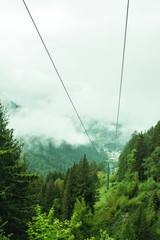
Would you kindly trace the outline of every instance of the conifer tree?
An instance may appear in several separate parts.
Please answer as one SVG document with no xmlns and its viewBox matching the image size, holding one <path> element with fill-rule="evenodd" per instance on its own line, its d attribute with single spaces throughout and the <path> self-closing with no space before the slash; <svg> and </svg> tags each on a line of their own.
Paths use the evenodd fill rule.
<svg viewBox="0 0 160 240">
<path fill-rule="evenodd" d="M 151 150 L 152 152 L 156 147 L 160 146 L 160 120 L 155 127 L 153 131 L 152 143 Z"/>
<path fill-rule="evenodd" d="M 134 160 L 132 164 L 132 169 L 133 171 L 137 171 L 139 175 L 139 179 L 140 181 L 144 181 L 145 180 L 144 169 L 144 160 L 148 155 L 148 147 L 145 141 L 144 135 L 141 133 L 140 133 L 137 140 L 136 145 L 136 151 L 134 153 Z"/>
<path fill-rule="evenodd" d="M 92 210 L 92 213 L 94 210 L 94 205 L 96 201 L 97 198 L 96 197 L 97 195 L 95 183 L 95 175 L 90 171 L 90 167 L 86 157 L 86 155 L 85 154 L 83 160 L 80 161 L 78 168 L 79 175 L 78 176 L 78 184 L 79 196 L 83 197 L 86 203 Z"/>
<path fill-rule="evenodd" d="M 63 201 L 63 218 L 66 219 L 70 219 L 73 212 L 74 205 L 78 196 L 77 181 L 77 166 L 75 163 L 72 168 L 70 170 L 68 175 L 68 179 L 67 179 L 64 192 Z"/>
<path fill-rule="evenodd" d="M 128 168 L 128 155 L 132 153 L 132 151 L 135 147 L 135 145 L 137 141 L 138 136 L 136 130 L 132 135 L 131 139 L 129 141 L 125 146 L 124 149 L 121 154 L 119 158 L 119 164 L 117 174 L 117 179 L 118 181 L 122 181 L 124 179 L 126 172 Z"/>
<path fill-rule="evenodd" d="M 53 203 L 54 209 L 54 214 L 55 218 L 62 219 L 62 206 L 63 194 L 64 188 L 63 179 L 62 181 L 59 177 L 54 183 L 55 189 L 54 199 Z"/>
<path fill-rule="evenodd" d="M 27 171 L 26 162 L 21 160 L 21 145 L 14 138 L 12 129 L 7 128 L 8 122 L 4 109 L 0 102 L 0 209 L 1 217 L 3 222 L 9 222 L 5 226 L 5 230 L 7 234 L 13 233 L 12 238 L 17 240 L 21 239 L 25 239 L 26 222 L 30 219 L 30 216 L 32 212 L 32 205 L 33 203 L 30 197 L 30 182 L 35 175 L 29 175 Z"/>
<path fill-rule="evenodd" d="M 90 208 L 86 206 L 84 199 L 83 198 L 80 200 L 77 199 L 74 207 L 74 211 L 72 216 L 71 221 L 75 227 L 74 226 L 73 231 L 75 238 L 75 239 L 82 240 L 87 239 L 87 237 L 89 237 L 93 236 L 93 215 Z M 78 223 L 80 222 L 81 224 L 77 230 L 76 225 L 77 221 Z"/>
<path fill-rule="evenodd" d="M 45 186 L 46 188 L 45 187 L 45 192 L 44 197 L 43 195 L 44 201 L 43 210 L 48 213 L 49 213 L 49 211 L 53 205 L 54 198 L 55 192 L 54 182 L 52 179 L 48 181 Z"/>
<path fill-rule="evenodd" d="M 90 168 L 89 164 L 85 155 L 84 154 L 84 158 L 80 160 L 79 164 L 74 164 L 73 166 L 67 174 L 67 178 L 65 181 L 65 186 L 63 200 L 63 213 L 64 219 L 70 219 L 71 216 L 73 212 L 75 202 L 78 199 L 84 198 L 86 205 L 90 207 L 93 213 L 94 211 L 94 205 L 97 199 L 96 183 L 97 177 L 95 177 L 95 172 L 94 172 L 92 167 Z"/>
<path fill-rule="evenodd" d="M 90 163 L 89 167 L 90 171 L 90 175 L 95 183 L 99 182 L 98 181 L 98 176 L 97 175 L 98 169 L 97 165 L 95 161 L 94 161 Z"/>
<path fill-rule="evenodd" d="M 150 157 L 146 158 L 144 163 L 145 173 L 146 177 L 153 177 L 154 180 L 160 182 L 160 147 L 156 147 L 156 148 L 152 153 Z"/>
</svg>

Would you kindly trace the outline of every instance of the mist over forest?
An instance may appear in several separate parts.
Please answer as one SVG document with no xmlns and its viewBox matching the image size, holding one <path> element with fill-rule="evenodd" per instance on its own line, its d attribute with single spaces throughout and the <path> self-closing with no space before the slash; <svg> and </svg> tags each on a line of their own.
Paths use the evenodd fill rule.
<svg viewBox="0 0 160 240">
<path fill-rule="evenodd" d="M 95 145 L 96 149 L 95 150 L 86 137 L 81 126 L 75 118 L 67 116 L 69 121 L 71 125 L 74 126 L 74 132 L 70 134 L 70 128 L 68 125 L 64 132 L 62 131 L 60 135 L 57 129 L 60 123 L 54 125 L 54 126 L 49 133 L 47 129 L 51 126 L 46 126 L 44 122 L 42 123 L 43 127 L 39 126 L 36 126 L 37 130 L 32 132 L 35 123 L 32 122 L 34 120 L 31 118 L 26 118 L 22 113 L 24 107 L 17 104 L 10 100 L 3 97 L 3 102 L 6 107 L 11 119 L 13 116 L 14 121 L 16 120 L 15 130 L 16 136 L 20 143 L 23 143 L 22 151 L 25 155 L 28 161 L 29 169 L 34 173 L 39 172 L 45 177 L 49 171 L 59 171 L 66 172 L 68 168 L 72 166 L 74 162 L 78 162 L 85 153 L 89 161 L 95 161 L 98 165 L 101 161 L 106 165 L 108 160 L 110 157 L 107 153 L 111 154 L 114 150 L 115 144 L 115 124 L 110 123 L 107 127 L 105 122 L 91 119 L 85 119 L 87 126 L 87 130 L 90 135 L 92 140 Z M 116 151 L 119 152 L 122 150 L 125 143 L 128 137 L 123 133 L 123 126 L 119 126 L 119 129 L 117 143 L 117 147 Z M 117 162 L 111 166 L 113 170 L 117 167 Z M 29 124 L 30 128 L 26 127 L 27 121 L 31 121 Z M 97 149 L 100 154 L 97 154 L 96 150 Z M 12 120 L 10 125 L 14 123 Z M 69 131 L 69 135 L 65 133 Z M 22 127 L 24 130 L 20 131 Z M 16 131 L 16 129 L 17 128 L 20 130 Z M 56 132 L 51 131 L 54 129 Z M 35 118 L 34 121 L 38 121 Z M 65 121 L 65 117 L 63 120 Z M 32 127 L 31 123 L 33 123 Z"/>
<path fill-rule="evenodd" d="M 6 0 L 0 2 L 0 27 L 1 31 L 0 44 L 1 59 L 0 64 L 1 91 L 0 96 L 0 239 L 5 240 L 133 240 L 160 240 L 160 126 L 159 111 L 157 106 L 160 101 L 160 67 L 159 63 L 160 49 L 160 0 L 140 0 L 131 1 L 127 0 L 75 1 L 76 0 L 14 1 Z"/>
<path fill-rule="evenodd" d="M 0 214 L 0 238 L 5 240 L 62 239 L 79 239 L 98 240 L 103 239 L 114 240 L 119 239 L 124 240 L 151 239 L 156 240 L 160 238 L 160 173 L 159 169 L 160 161 L 160 121 L 155 126 L 144 132 L 134 132 L 128 141 L 125 134 L 123 136 L 123 125 L 119 126 L 117 146 L 115 150 L 114 134 L 115 132 L 115 125 L 111 124 L 106 127 L 105 123 L 97 120 L 88 120 L 87 129 L 94 142 L 98 155 L 92 145 L 87 142 L 75 141 L 65 141 L 65 139 L 45 134 L 36 135 L 30 131 L 26 135 L 26 130 L 21 134 L 14 135 L 14 130 L 9 127 L 13 122 L 9 119 L 20 118 L 19 122 L 23 120 L 21 113 L 23 107 L 12 101 L 3 101 L 5 107 L 0 103 Z M 82 134 L 80 127 L 73 117 L 70 121 L 75 124 L 75 134 L 73 140 L 76 135 Z M 20 126 L 25 128 L 25 122 Z"/>
</svg>

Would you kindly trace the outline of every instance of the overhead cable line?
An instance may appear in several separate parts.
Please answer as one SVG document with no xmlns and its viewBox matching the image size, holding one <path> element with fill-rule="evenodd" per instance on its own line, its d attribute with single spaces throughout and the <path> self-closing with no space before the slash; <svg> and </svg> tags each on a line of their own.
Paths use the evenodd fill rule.
<svg viewBox="0 0 160 240">
<path fill-rule="evenodd" d="M 38 28 L 35 22 L 27 5 L 25 1 L 23 0 L 22 0 L 27 11 L 36 30 L 42 43 L 49 58 L 55 70 L 62 85 L 66 93 L 73 108 L 81 124 L 83 129 L 89 140 L 92 146 L 99 156 L 99 153 L 90 137 L 88 132 L 84 125 L 82 120 L 77 110 L 66 87 L 58 70 L 56 66 L 48 49 L 46 45 Z"/>
<path fill-rule="evenodd" d="M 118 101 L 117 116 L 116 124 L 115 139 L 115 147 L 114 147 L 116 151 L 117 139 L 118 134 L 119 120 L 120 111 L 121 99 L 122 89 L 123 77 L 124 69 L 125 53 L 126 47 L 127 31 L 128 23 L 129 7 L 129 0 L 128 0 L 127 5 L 126 16 L 125 27 L 124 40 L 123 47 L 122 62 L 121 68 L 120 83 L 119 94 Z"/>
</svg>

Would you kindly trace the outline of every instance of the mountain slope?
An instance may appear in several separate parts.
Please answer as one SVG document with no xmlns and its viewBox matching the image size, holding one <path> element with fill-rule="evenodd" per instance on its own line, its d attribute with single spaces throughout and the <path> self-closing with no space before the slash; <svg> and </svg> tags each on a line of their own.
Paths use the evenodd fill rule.
<svg viewBox="0 0 160 240">
<path fill-rule="evenodd" d="M 99 224 L 103 226 L 104 230 L 107 230 L 113 238 L 122 240 L 126 239 L 131 240 L 135 240 L 139 239 L 142 240 L 151 239 L 155 240 L 160 239 L 160 166 L 160 122 L 158 122 L 156 126 L 143 133 L 135 133 L 125 147 L 120 157 L 120 162 L 117 173 L 110 178 L 110 188 L 108 191 L 104 191 L 105 185 L 100 188 L 102 188 L 100 200 L 97 205 L 95 220 Z M 125 169 L 123 166 L 124 163 Z"/>
<path fill-rule="evenodd" d="M 53 171 L 56 170 L 65 172 L 75 162 L 77 162 L 86 154 L 89 161 L 96 161 L 96 163 L 104 162 L 105 165 L 107 160 L 112 157 L 114 148 L 115 124 L 108 124 L 104 122 L 91 119 L 86 120 L 85 124 L 88 132 L 91 137 L 94 141 L 95 146 L 100 154 L 99 157 L 96 152 L 91 145 L 71 145 L 66 142 L 62 142 L 58 146 L 54 138 L 49 138 L 46 136 L 41 136 L 33 134 L 30 128 L 27 137 L 26 134 L 22 135 L 20 134 L 21 130 L 26 128 L 22 123 L 27 124 L 30 118 L 31 117 L 26 114 L 30 113 L 23 111 L 23 107 L 17 104 L 3 96 L 2 97 L 2 101 L 5 106 L 11 117 L 13 116 L 15 128 L 19 128 L 16 122 L 20 123 L 20 129 L 18 132 L 19 136 L 15 136 L 20 140 L 20 142 L 24 143 L 23 151 L 26 155 L 26 159 L 28 160 L 31 171 L 34 172 L 40 171 L 42 175 L 46 176 L 49 170 Z M 70 117 L 70 121 L 74 128 L 77 135 L 82 134 L 82 130 L 77 119 Z M 122 150 L 123 146 L 120 139 L 123 135 L 120 129 L 118 137 L 117 146 L 118 150 Z M 111 163 L 112 173 L 117 166 L 117 160 Z M 38 119 L 31 118 L 31 122 L 34 119 L 34 125 L 36 120 Z M 29 124 L 32 128 L 32 122 Z M 23 116 L 25 114 L 28 116 Z"/>
<path fill-rule="evenodd" d="M 24 152 L 29 163 L 29 167 L 32 172 L 35 172 L 40 171 L 40 173 L 44 176 L 46 176 L 49 171 L 57 171 L 66 172 L 68 168 L 72 166 L 74 162 L 79 162 L 79 160 L 83 158 L 84 154 L 86 154 L 89 161 L 90 162 L 95 161 L 97 164 L 101 162 L 105 162 L 107 158 L 107 156 L 103 150 L 99 151 L 99 156 L 95 151 L 91 145 L 83 145 L 75 146 L 68 144 L 64 142 L 61 145 L 57 146 L 56 145 L 53 141 L 53 139 L 42 139 L 42 137 L 30 137 L 28 141 L 24 144 L 23 148 L 23 152 Z"/>
</svg>

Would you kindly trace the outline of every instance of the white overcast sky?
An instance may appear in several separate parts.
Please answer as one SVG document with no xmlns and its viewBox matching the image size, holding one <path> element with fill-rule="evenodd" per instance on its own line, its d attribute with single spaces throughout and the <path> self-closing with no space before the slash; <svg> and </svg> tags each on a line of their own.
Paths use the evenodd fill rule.
<svg viewBox="0 0 160 240">
<path fill-rule="evenodd" d="M 91 118 L 115 123 L 118 100 L 124 31 L 127 0 L 31 0 L 25 0 L 53 58 L 63 80 L 80 115 L 84 121 Z M 11 124 L 19 134 L 29 131 L 36 134 L 38 133 L 58 136 L 73 139 L 70 141 L 84 141 L 83 133 L 75 135 L 75 129 L 68 116 L 75 116 L 73 109 L 51 64 L 26 10 L 21 0 L 0 0 L 0 94 L 23 106 L 23 110 L 11 119 Z M 120 121 L 126 128 L 142 130 L 146 130 L 158 122 L 160 113 L 159 105 L 160 101 L 160 0 L 136 0 L 130 2 L 126 51 L 120 115 Z"/>
</svg>

